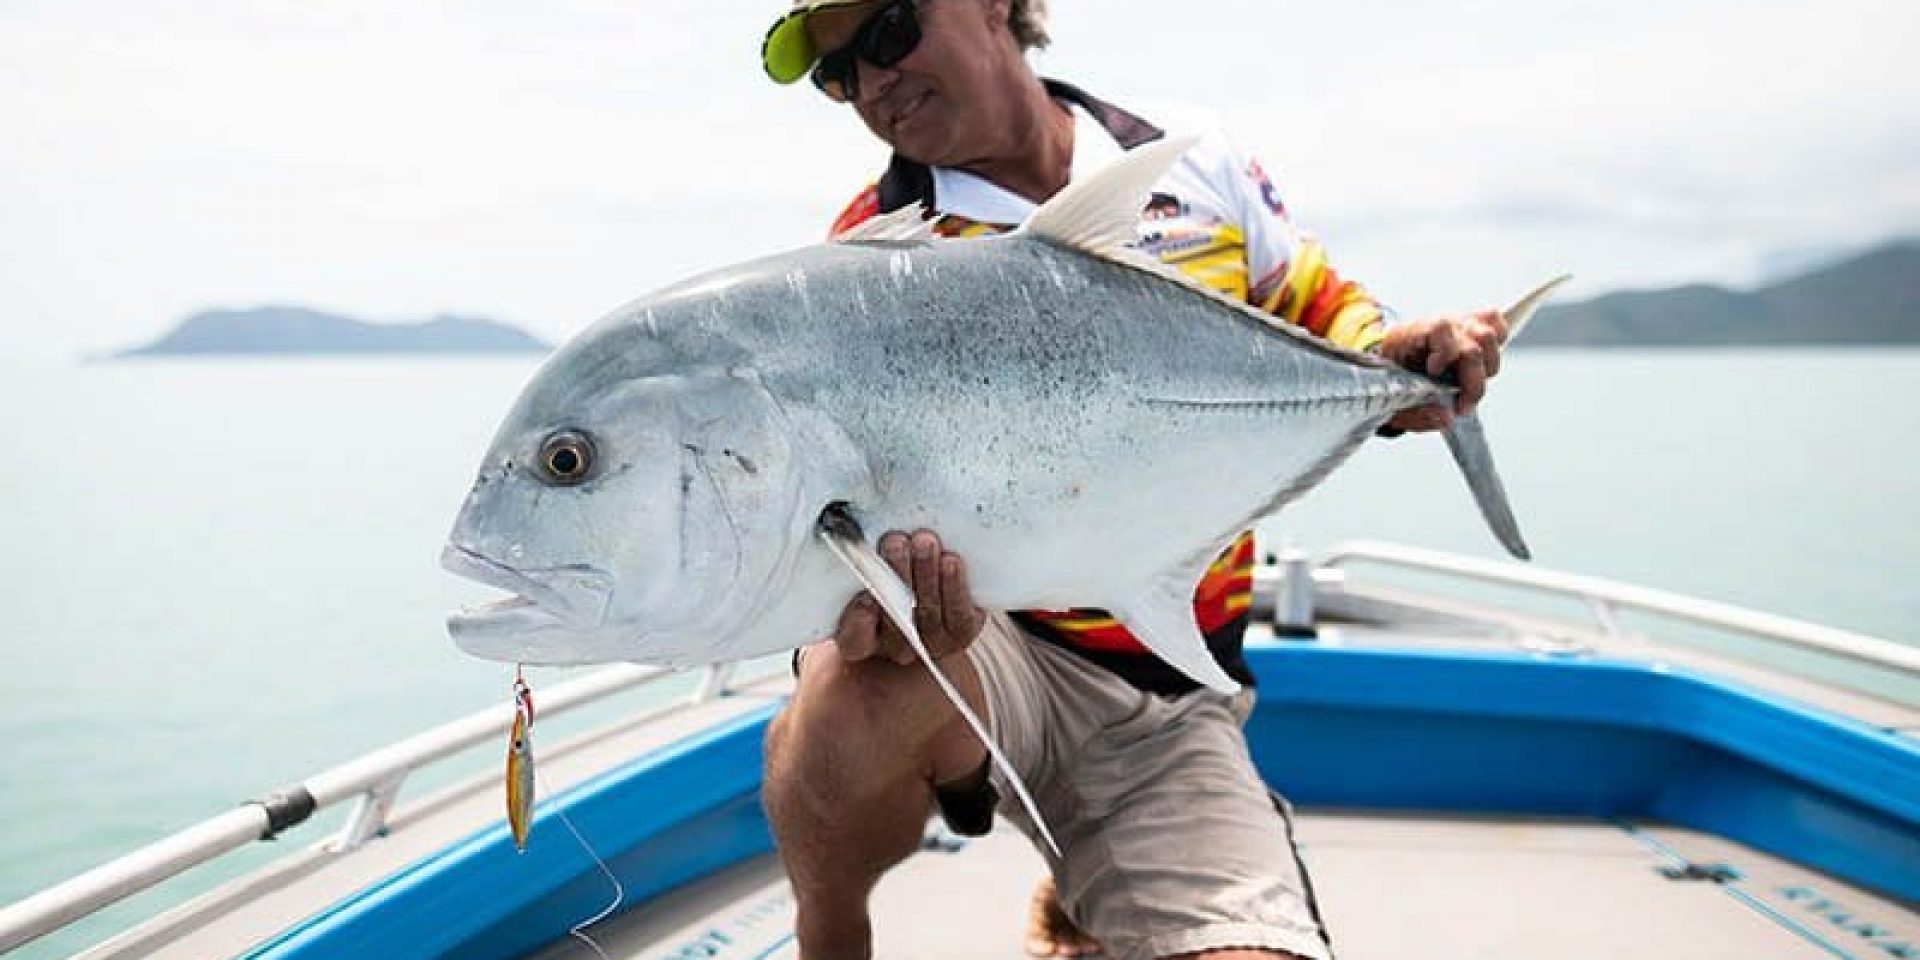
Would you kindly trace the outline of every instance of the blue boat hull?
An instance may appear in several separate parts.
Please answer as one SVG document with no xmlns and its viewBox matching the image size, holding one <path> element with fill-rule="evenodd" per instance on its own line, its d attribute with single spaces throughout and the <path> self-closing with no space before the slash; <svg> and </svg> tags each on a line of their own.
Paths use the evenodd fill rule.
<svg viewBox="0 0 1920 960">
<path fill-rule="evenodd" d="M 1299 805 L 1659 821 L 1717 834 L 1906 901 L 1920 903 L 1920 742 L 1717 678 L 1643 663 L 1509 654 L 1344 649 L 1312 642 L 1252 646 L 1247 658 L 1259 682 L 1260 704 L 1247 726 L 1255 760 L 1270 782 Z M 526 853 L 516 853 L 504 825 L 479 832 L 321 913 L 256 950 L 251 957 L 513 958 L 538 950 L 607 904 L 610 887 L 554 814 L 560 806 L 620 877 L 630 906 L 772 848 L 758 800 L 763 740 L 771 706 L 651 753 L 541 804 Z"/>
</svg>

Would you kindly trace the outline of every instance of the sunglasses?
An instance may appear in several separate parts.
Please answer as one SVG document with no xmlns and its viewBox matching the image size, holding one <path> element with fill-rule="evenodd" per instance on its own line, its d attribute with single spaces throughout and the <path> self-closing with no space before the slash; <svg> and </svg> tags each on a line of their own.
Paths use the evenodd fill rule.
<svg viewBox="0 0 1920 960">
<path fill-rule="evenodd" d="M 814 85 L 833 101 L 844 103 L 858 98 L 857 66 L 856 58 L 881 68 L 890 68 L 911 54 L 922 40 L 922 31 L 917 12 L 920 0 L 894 0 L 884 8 L 865 21 L 848 44 L 821 57 L 810 74 Z"/>
</svg>

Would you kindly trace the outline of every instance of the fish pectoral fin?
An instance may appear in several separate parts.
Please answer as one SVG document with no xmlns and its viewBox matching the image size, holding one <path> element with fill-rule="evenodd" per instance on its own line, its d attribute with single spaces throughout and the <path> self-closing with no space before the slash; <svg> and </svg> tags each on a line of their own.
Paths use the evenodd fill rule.
<svg viewBox="0 0 1920 960">
<path fill-rule="evenodd" d="M 1193 594 L 1199 576 L 1187 577 L 1183 566 L 1182 574 L 1162 577 L 1146 594 L 1131 603 L 1110 608 L 1117 619 L 1152 652 L 1196 682 L 1223 694 L 1231 694 L 1240 690 L 1240 684 L 1225 672 L 1214 657 L 1195 620 Z"/>
<path fill-rule="evenodd" d="M 925 219 L 925 209 L 921 204 L 913 203 L 891 212 L 875 216 L 833 236 L 831 243 L 890 248 L 912 248 L 932 245 L 936 238 L 932 222 Z"/>
<path fill-rule="evenodd" d="M 865 539 L 859 524 L 841 506 L 835 505 L 822 512 L 818 528 L 822 541 L 835 556 L 843 562 L 879 604 L 884 612 L 917 647 L 920 642 L 913 620 L 914 598 L 910 588 Z"/>
<path fill-rule="evenodd" d="M 916 629 L 913 614 L 915 603 L 911 589 L 866 540 L 857 523 L 842 509 L 831 507 L 823 513 L 818 528 L 821 540 L 867 589 L 908 642 L 946 696 L 984 746 L 996 766 L 1000 769 L 1050 850 L 1059 858 L 1062 852 L 1023 780 L 969 705 L 937 665 Z"/>
</svg>

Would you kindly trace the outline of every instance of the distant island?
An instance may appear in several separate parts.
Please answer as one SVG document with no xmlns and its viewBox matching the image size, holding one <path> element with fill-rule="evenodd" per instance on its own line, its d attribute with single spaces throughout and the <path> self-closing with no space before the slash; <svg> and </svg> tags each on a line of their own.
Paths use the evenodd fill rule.
<svg viewBox="0 0 1920 960">
<path fill-rule="evenodd" d="M 483 318 L 442 316 L 415 323 L 372 323 L 298 306 L 272 305 L 243 310 L 209 310 L 187 317 L 155 342 L 113 354 L 116 358 L 182 356 L 247 355 L 490 354 L 534 354 L 548 352 L 552 346 L 515 327 Z"/>
<path fill-rule="evenodd" d="M 1920 345 L 1920 238 L 1898 240 L 1793 278 L 1743 292 L 1700 283 L 1663 290 L 1616 292 L 1583 302 L 1545 307 L 1514 346 L 1646 347 Z"/>
<path fill-rule="evenodd" d="M 1702 283 L 1659 290 L 1615 292 L 1582 302 L 1548 305 L 1514 345 L 1523 347 L 1920 346 L 1920 237 L 1897 240 L 1792 278 L 1744 292 Z M 189 316 L 155 342 L 116 353 L 114 357 L 242 355 L 535 354 L 549 352 L 552 346 L 513 326 L 482 318 L 443 316 L 416 323 L 371 323 L 298 306 L 271 305 L 245 310 L 209 310 Z"/>
</svg>

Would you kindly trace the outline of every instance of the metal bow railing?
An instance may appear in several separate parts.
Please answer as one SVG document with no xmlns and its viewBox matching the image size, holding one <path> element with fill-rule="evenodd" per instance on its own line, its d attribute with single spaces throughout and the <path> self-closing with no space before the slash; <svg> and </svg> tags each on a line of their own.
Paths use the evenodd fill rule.
<svg viewBox="0 0 1920 960">
<path fill-rule="evenodd" d="M 346 823 L 327 846 L 336 853 L 350 852 L 381 832 L 401 786 L 414 772 L 505 734 L 512 721 L 511 711 L 497 708 L 480 711 L 390 745 L 190 827 L 0 910 L 0 954 L 46 935 L 118 901 L 239 848 L 273 836 L 321 810 L 351 801 L 356 804 Z M 565 713 L 621 692 L 650 685 L 684 671 L 638 666 L 614 666 L 549 689 L 541 697 L 542 718 Z M 733 664 L 705 668 L 693 704 L 728 692 Z"/>
<path fill-rule="evenodd" d="M 1613 636 L 1625 635 L 1617 617 L 1623 611 L 1643 612 L 1806 649 L 1920 679 L 1920 648 L 1817 624 L 1684 595 L 1587 576 L 1376 541 L 1350 541 L 1337 544 L 1320 554 L 1317 564 L 1324 569 L 1340 569 L 1357 562 L 1368 562 L 1565 597 L 1585 602 L 1604 631 Z"/>
</svg>

